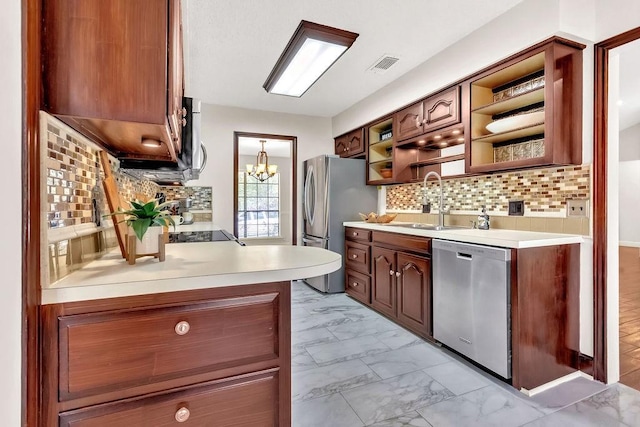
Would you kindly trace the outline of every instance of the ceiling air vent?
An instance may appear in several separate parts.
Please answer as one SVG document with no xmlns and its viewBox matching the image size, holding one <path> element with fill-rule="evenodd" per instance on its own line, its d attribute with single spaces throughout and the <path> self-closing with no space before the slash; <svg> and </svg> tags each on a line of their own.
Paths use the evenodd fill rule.
<svg viewBox="0 0 640 427">
<path fill-rule="evenodd" d="M 394 65 L 399 59 L 398 57 L 387 54 L 382 56 L 382 57 L 375 61 L 374 65 L 371 66 L 368 70 L 374 73 L 379 74 L 385 73 L 388 69 Z"/>
</svg>

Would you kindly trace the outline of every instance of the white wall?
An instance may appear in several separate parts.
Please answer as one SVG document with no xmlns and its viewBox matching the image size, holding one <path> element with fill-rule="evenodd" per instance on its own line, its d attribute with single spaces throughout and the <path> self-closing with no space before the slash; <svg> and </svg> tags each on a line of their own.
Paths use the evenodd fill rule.
<svg viewBox="0 0 640 427">
<path fill-rule="evenodd" d="M 190 182 L 190 185 L 205 185 L 213 187 L 213 222 L 228 230 L 233 230 L 233 188 L 230 184 L 233 180 L 233 131 L 261 133 L 290 136 L 296 136 L 297 140 L 298 236 L 299 241 L 302 218 L 301 208 L 302 180 L 302 161 L 323 154 L 333 154 L 334 146 L 331 131 L 331 122 L 329 118 L 316 117 L 269 112 L 206 104 L 202 104 L 202 138 L 207 148 L 209 155 L 208 165 L 197 181 Z"/>
<path fill-rule="evenodd" d="M 3 184 L 3 198 L 5 209 L 3 215 L 6 226 L 0 241 L 0 256 L 2 260 L 2 284 L 0 290 L 0 340 L 2 347 L 0 354 L 0 395 L 0 412 L 3 418 L 2 425 L 12 427 L 20 425 L 21 411 L 21 242 L 22 233 L 21 228 L 22 219 L 21 208 L 21 148 L 21 112 L 22 108 L 21 97 L 21 2 L 12 1 L 3 3 L 3 12 L 0 17 L 0 50 L 3 56 L 3 65 L 0 69 L 0 90 L 3 100 L 0 106 L 0 127 L 3 131 L 3 165 L 0 169 L 0 180 Z"/>
<path fill-rule="evenodd" d="M 638 221 L 638 212 L 640 212 L 640 124 L 628 128 L 620 132 L 619 149 L 619 181 L 621 184 L 619 188 L 619 222 L 620 244 L 624 246 L 640 246 L 640 221 Z"/>
<path fill-rule="evenodd" d="M 292 188 L 291 175 L 292 171 L 291 164 L 291 158 L 279 157 L 269 155 L 269 165 L 278 165 L 278 171 L 280 175 L 280 231 L 281 239 L 253 239 L 244 240 L 246 244 L 250 245 L 257 244 L 291 244 L 291 231 L 292 211 L 291 202 Z M 256 156 L 246 156 L 239 156 L 239 168 L 244 171 L 247 164 L 255 164 L 256 160 Z M 257 143 L 255 147 L 259 147 Z"/>
<path fill-rule="evenodd" d="M 627 161 L 640 160 L 640 123 L 625 129 L 620 132 L 619 160 L 623 162 Z"/>
</svg>

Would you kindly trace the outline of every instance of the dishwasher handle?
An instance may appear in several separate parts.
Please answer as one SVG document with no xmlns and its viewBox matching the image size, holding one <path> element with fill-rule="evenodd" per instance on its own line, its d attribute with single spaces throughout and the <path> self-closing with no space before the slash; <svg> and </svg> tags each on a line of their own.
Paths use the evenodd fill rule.
<svg viewBox="0 0 640 427">
<path fill-rule="evenodd" d="M 457 257 L 458 259 L 471 261 L 473 257 L 471 254 L 461 252 L 457 252 Z"/>
</svg>

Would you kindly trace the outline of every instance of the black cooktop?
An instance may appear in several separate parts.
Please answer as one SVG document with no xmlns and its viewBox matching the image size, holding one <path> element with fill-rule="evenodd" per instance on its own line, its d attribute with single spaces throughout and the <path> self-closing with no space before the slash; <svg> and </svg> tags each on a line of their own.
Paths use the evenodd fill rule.
<svg viewBox="0 0 640 427">
<path fill-rule="evenodd" d="M 178 232 L 169 232 L 169 243 L 180 243 L 203 242 L 228 241 L 232 240 L 242 244 L 232 234 L 222 230 L 214 230 L 210 231 L 200 231 Z"/>
</svg>

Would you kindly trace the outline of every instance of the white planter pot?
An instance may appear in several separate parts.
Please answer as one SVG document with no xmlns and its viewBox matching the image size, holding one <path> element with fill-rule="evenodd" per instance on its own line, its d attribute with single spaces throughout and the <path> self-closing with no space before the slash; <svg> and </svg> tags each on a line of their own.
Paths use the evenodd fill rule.
<svg viewBox="0 0 640 427">
<path fill-rule="evenodd" d="M 163 232 L 163 227 L 159 226 L 150 226 L 144 235 L 142 241 L 136 237 L 136 255 L 154 254 L 159 252 L 159 237 Z M 134 230 L 129 226 L 129 234 L 135 236 Z"/>
</svg>

